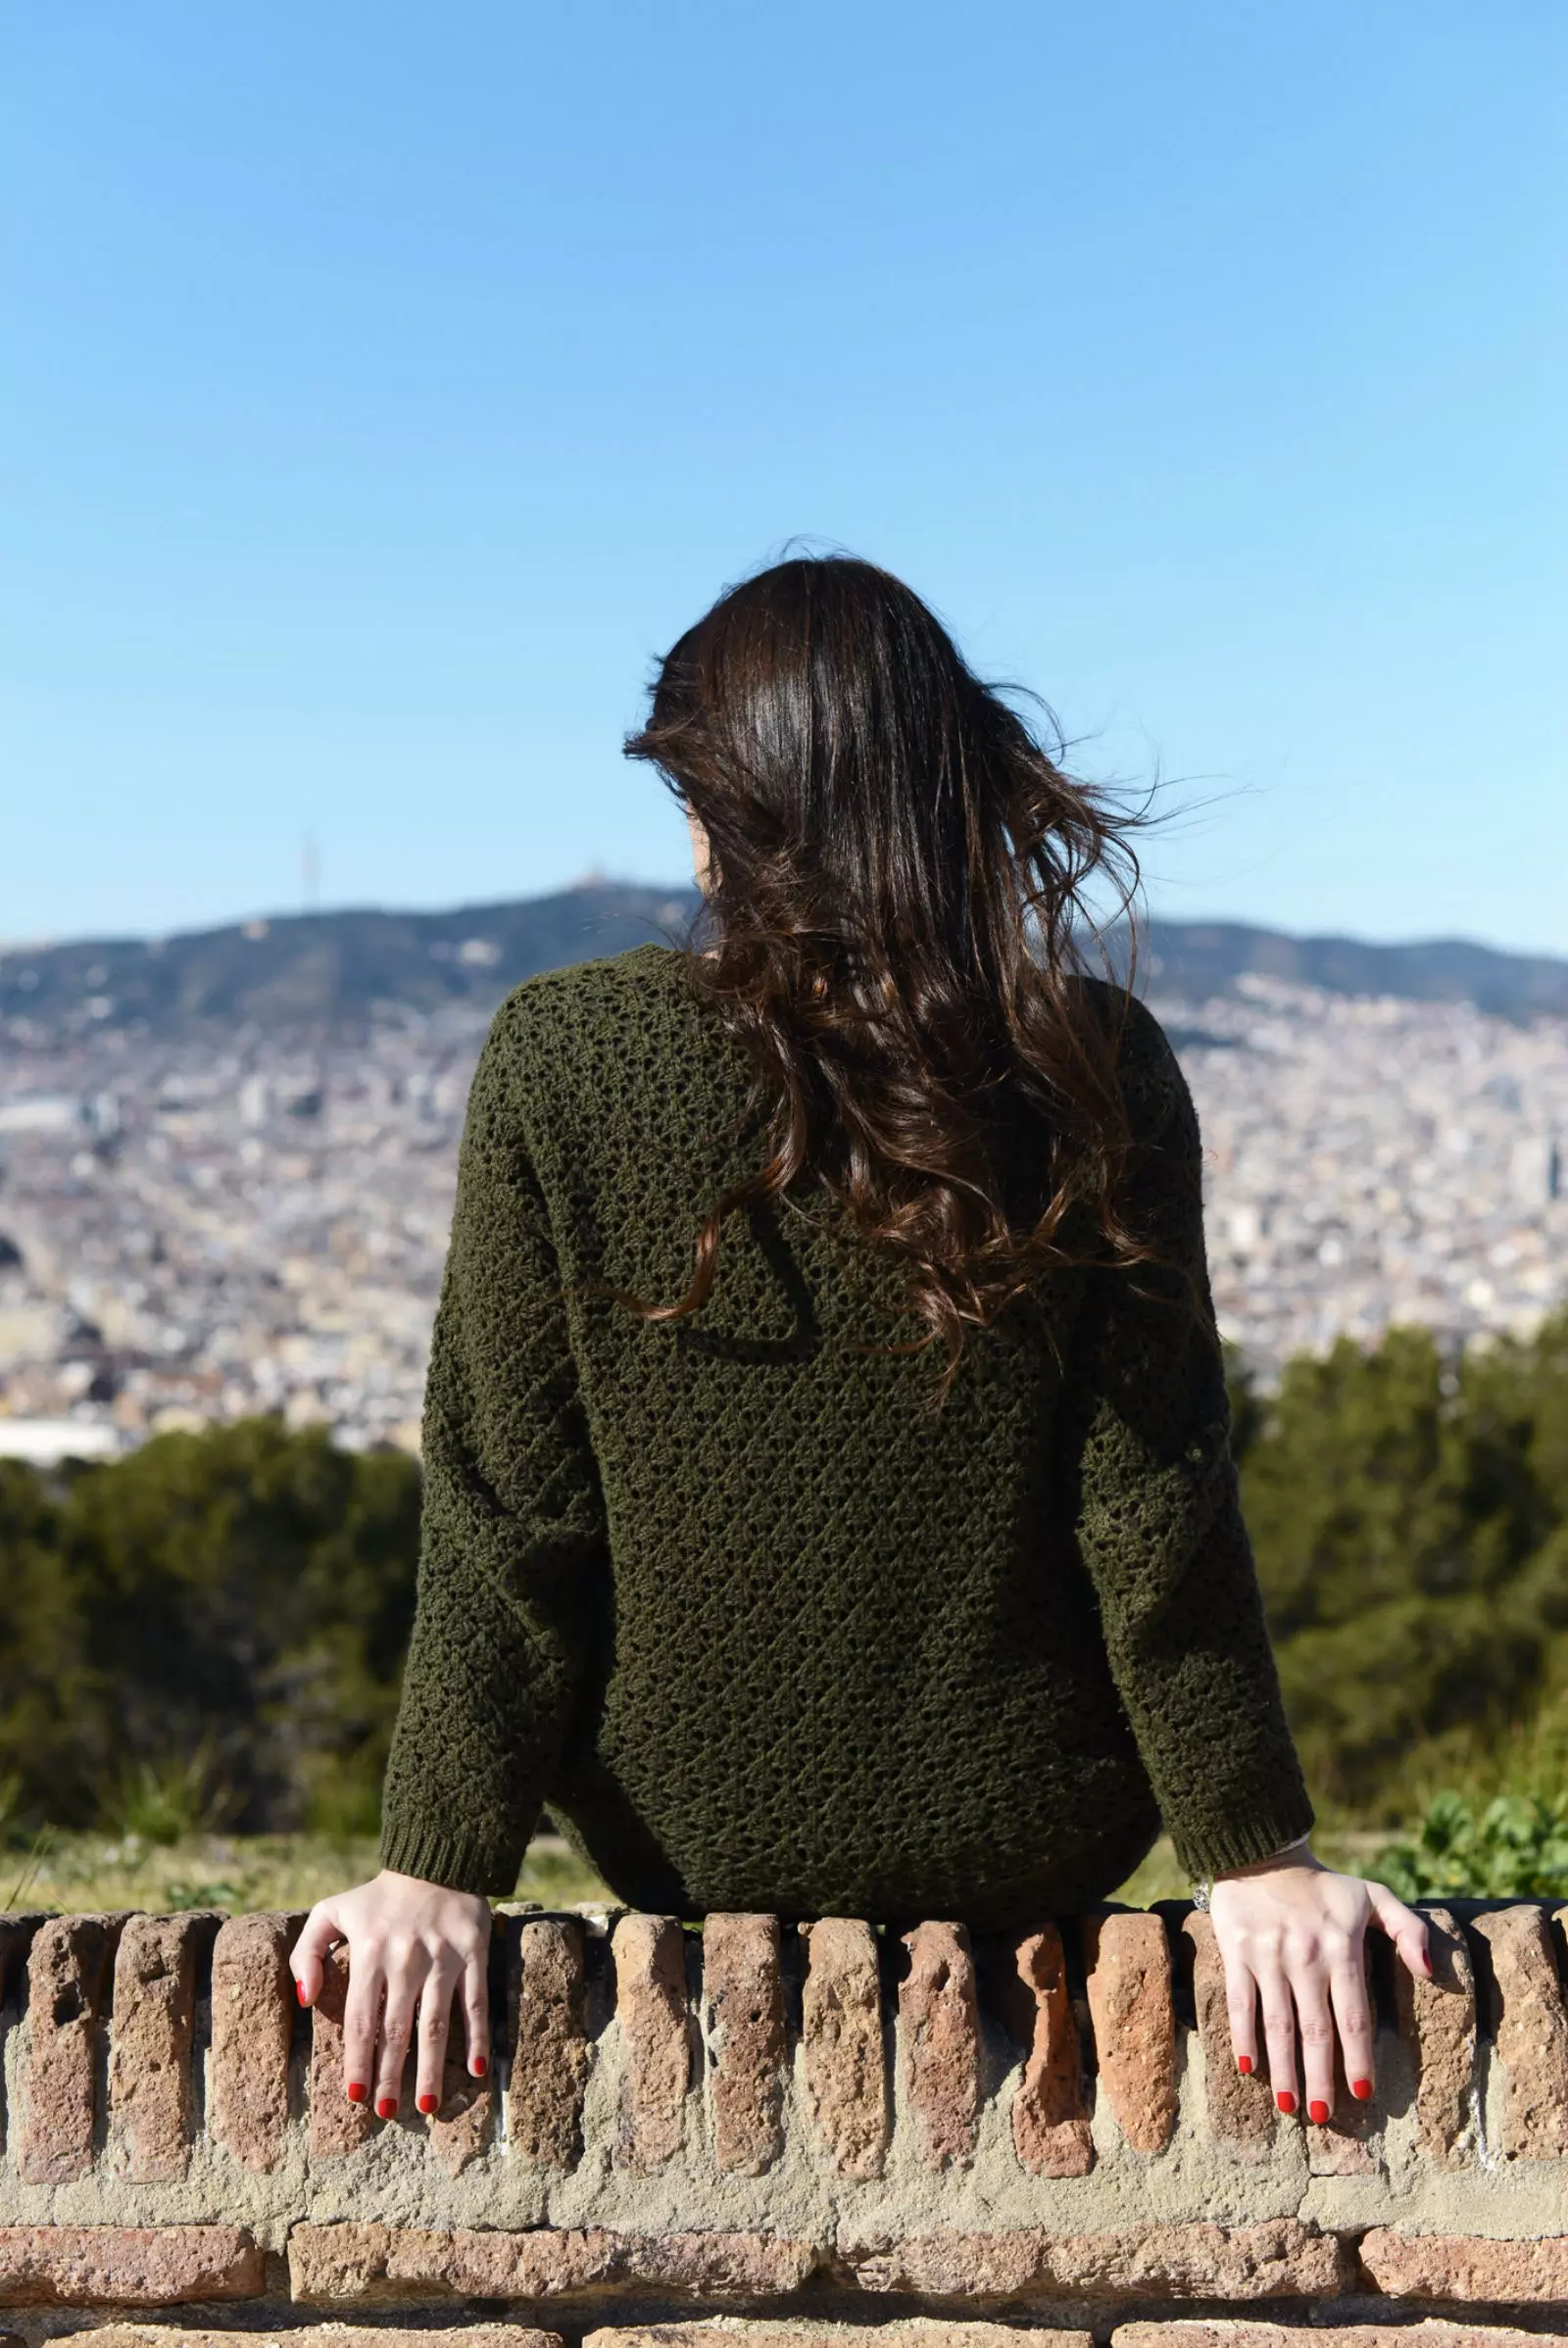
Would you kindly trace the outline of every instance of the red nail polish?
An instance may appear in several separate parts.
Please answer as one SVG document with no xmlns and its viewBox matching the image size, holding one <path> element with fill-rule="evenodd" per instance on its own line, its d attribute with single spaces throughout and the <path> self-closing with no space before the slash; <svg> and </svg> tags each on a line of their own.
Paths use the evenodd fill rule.
<svg viewBox="0 0 1568 2348">
<path fill-rule="evenodd" d="M 1252 2057 L 1242 2055 L 1237 2058 L 1239 2072 L 1245 2076 L 1249 2076 L 1252 2073 L 1253 2067 Z"/>
<path fill-rule="evenodd" d="M 1433 1975 L 1433 1966 L 1430 1952 L 1423 1948 L 1422 1955 L 1422 1961 L 1425 1972 L 1430 1979 Z"/>
<path fill-rule="evenodd" d="M 438 2099 L 435 2095 L 426 2093 L 417 2098 L 417 2107 L 420 2113 L 426 2115 L 434 2113 L 438 2107 Z"/>
<path fill-rule="evenodd" d="M 477 2078 L 486 2076 L 488 2068 L 488 2058 L 482 2053 L 471 2056 L 469 2066 L 471 2075 Z"/>
<path fill-rule="evenodd" d="M 296 1979 L 295 1985 L 298 2002 L 303 2007 L 309 2004 L 309 2000 L 303 1983 Z"/>
<path fill-rule="evenodd" d="M 1313 2124 L 1324 2125 L 1329 2117 L 1329 2107 L 1326 2102 L 1314 2099 L 1308 2105 L 1308 2115 Z"/>
<path fill-rule="evenodd" d="M 1373 2085 L 1371 2080 L 1367 2079 L 1357 2079 L 1351 2082 L 1351 2092 L 1358 2100 L 1366 2100 L 1370 2098 L 1373 2092 Z"/>
<path fill-rule="evenodd" d="M 1277 2105 L 1280 2111 L 1288 2116 L 1294 2115 L 1296 2108 L 1296 2097 L 1290 2090 L 1279 2090 L 1276 2096 Z"/>
<path fill-rule="evenodd" d="M 384 2120 L 395 2117 L 398 2107 L 397 2097 L 383 2096 L 377 2102 L 375 2107 L 377 2116 Z"/>
<path fill-rule="evenodd" d="M 355 2081 L 348 2084 L 347 2089 L 348 2100 L 355 2103 L 365 2103 L 368 2098 L 368 2089 L 364 2083 Z"/>
</svg>

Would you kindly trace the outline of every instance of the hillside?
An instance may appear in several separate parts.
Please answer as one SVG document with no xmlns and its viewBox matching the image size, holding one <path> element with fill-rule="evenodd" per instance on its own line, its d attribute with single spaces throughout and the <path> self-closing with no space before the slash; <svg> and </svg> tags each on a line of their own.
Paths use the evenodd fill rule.
<svg viewBox="0 0 1568 2348">
<path fill-rule="evenodd" d="M 697 905 L 695 890 L 594 881 L 553 895 L 433 913 L 356 909 L 271 918 L 162 939 L 96 939 L 0 951 L 0 1016 L 32 1018 L 49 1028 L 127 1027 L 171 1037 L 212 1027 L 342 1028 L 391 1005 L 426 1012 L 457 1003 L 484 1008 L 538 970 L 622 950 L 648 937 L 677 937 Z M 1341 937 L 1298 937 L 1247 925 L 1153 921 L 1142 963 L 1144 988 L 1161 998 L 1200 1001 L 1228 992 L 1244 973 L 1258 973 L 1349 995 L 1387 995 L 1418 1002 L 1463 1001 L 1515 1019 L 1543 1011 L 1568 1016 L 1568 960 L 1510 954 L 1456 939 L 1379 946 Z"/>
</svg>

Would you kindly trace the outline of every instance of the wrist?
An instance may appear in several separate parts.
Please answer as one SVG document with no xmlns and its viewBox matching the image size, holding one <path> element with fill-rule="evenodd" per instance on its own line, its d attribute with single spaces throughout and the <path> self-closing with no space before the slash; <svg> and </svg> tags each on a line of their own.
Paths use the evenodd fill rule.
<svg viewBox="0 0 1568 2348">
<path fill-rule="evenodd" d="M 1311 1850 L 1309 1836 L 1302 1835 L 1280 1849 L 1259 1859 L 1220 1871 L 1211 1881 L 1216 1882 L 1243 1880 L 1294 1867 L 1303 1867 L 1310 1870 L 1319 1868 L 1322 1864 Z"/>
</svg>

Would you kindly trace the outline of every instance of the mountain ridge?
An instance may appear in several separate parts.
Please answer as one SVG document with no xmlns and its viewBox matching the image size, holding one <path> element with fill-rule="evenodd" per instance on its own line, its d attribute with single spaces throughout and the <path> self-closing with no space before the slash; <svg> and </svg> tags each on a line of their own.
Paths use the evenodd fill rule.
<svg viewBox="0 0 1568 2348">
<path fill-rule="evenodd" d="M 428 912 L 369 907 L 282 915 L 160 938 L 74 940 L 0 949 L 0 1016 L 69 1030 L 110 1027 L 171 1036 L 248 1024 L 277 1028 L 335 1028 L 401 1011 L 429 1014 L 448 1006 L 491 1007 L 524 978 L 564 963 L 616 953 L 653 937 L 676 943 L 700 902 L 695 888 L 595 880 L 550 894 Z M 1568 1014 L 1568 958 L 1516 954 L 1455 938 L 1382 945 L 1340 935 L 1302 936 L 1246 923 L 1151 919 L 1144 931 L 1139 969 L 1141 993 L 1192 1003 L 1228 993 L 1250 973 L 1343 994 L 1471 1003 L 1509 1018 Z"/>
</svg>

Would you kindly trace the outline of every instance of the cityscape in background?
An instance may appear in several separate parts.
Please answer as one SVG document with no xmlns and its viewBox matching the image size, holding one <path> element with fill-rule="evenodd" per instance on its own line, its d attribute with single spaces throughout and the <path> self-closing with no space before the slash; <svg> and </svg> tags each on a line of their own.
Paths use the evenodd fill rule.
<svg viewBox="0 0 1568 2348">
<path fill-rule="evenodd" d="M 422 992 L 380 963 L 349 1002 L 301 1001 L 291 962 L 278 980 L 305 1017 L 258 1016 L 255 1001 L 179 986 L 133 1001 L 118 974 L 156 952 L 144 945 L 0 955 L 0 1454 L 106 1456 L 159 1432 L 278 1410 L 291 1426 L 325 1423 L 345 1445 L 416 1447 L 426 1350 L 448 1235 L 461 1126 L 470 1076 L 494 1003 L 525 971 L 679 930 L 691 898 L 603 884 L 593 875 L 576 934 L 563 927 L 562 899 L 428 918 L 414 947 L 441 983 Z M 1193 932 L 1184 954 L 1169 928 L 1147 969 L 1149 997 L 1180 1052 L 1204 1130 L 1208 1248 L 1220 1327 L 1266 1385 L 1293 1353 L 1419 1322 L 1455 1344 L 1531 1331 L 1568 1290 L 1568 1010 L 1533 1008 L 1556 965 L 1529 964 L 1525 1008 L 1352 992 L 1274 974 L 1300 962 L 1291 940 L 1276 939 L 1213 991 L 1212 933 Z M 205 968 L 227 968 L 231 938 L 267 944 L 264 922 L 214 936 Z"/>
</svg>

